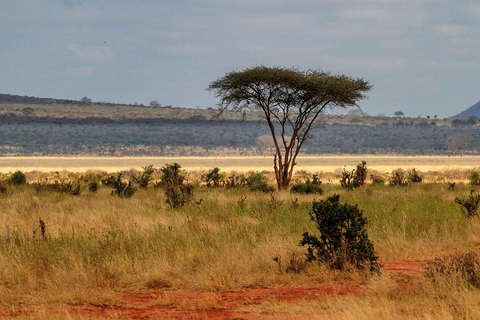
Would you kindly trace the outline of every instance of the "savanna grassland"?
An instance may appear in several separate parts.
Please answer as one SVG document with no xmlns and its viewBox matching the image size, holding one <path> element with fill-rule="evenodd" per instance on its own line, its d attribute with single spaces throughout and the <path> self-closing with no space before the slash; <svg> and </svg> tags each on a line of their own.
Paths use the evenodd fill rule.
<svg viewBox="0 0 480 320">
<path fill-rule="evenodd" d="M 379 170 L 371 172 L 384 177 L 385 184 L 368 184 L 350 190 L 340 187 L 341 171 L 319 172 L 323 194 L 305 195 L 288 191 L 260 192 L 251 191 L 248 186 L 208 188 L 202 180 L 206 170 L 188 170 L 186 178 L 193 186 L 193 196 L 182 206 L 172 208 L 163 189 L 152 187 L 161 176 L 157 170 L 147 188 L 132 184 L 136 191 L 130 196 L 118 197 L 106 183 L 98 183 L 94 189 L 84 183 L 76 194 L 67 184 L 87 177 L 98 182 L 109 175 L 98 171 L 80 174 L 27 172 L 27 184 L 15 185 L 4 183 L 0 200 L 0 316 L 9 317 L 51 319 L 149 318 L 340 319 L 474 319 L 480 318 L 480 292 L 475 283 L 479 270 L 475 263 L 467 272 L 475 282 L 463 277 L 461 268 L 448 273 L 428 267 L 435 258 L 455 253 L 478 252 L 480 243 L 480 221 L 477 216 L 466 218 L 455 198 L 465 199 L 478 187 L 467 182 L 474 167 L 419 172 L 424 181 L 403 186 L 388 186 L 389 175 Z M 299 245 L 303 232 L 319 233 L 308 214 L 314 201 L 323 199 L 339 193 L 341 203 L 357 204 L 368 221 L 368 236 L 383 267 L 380 276 L 350 267 L 343 271 L 333 270 L 316 262 L 308 263 L 305 259 L 306 248 Z M 297 183 L 312 179 L 311 172 L 299 171 L 296 176 Z M 280 298 L 275 292 L 286 287 L 293 290 Z M 136 170 L 128 170 L 121 177 L 126 183 Z M 231 304 L 234 295 L 242 295 L 241 303 Z M 12 180 L 12 174 L 4 174 L 3 181 Z M 266 172 L 269 182 L 273 184 L 272 173 Z M 222 171 L 226 180 L 232 173 Z M 45 187 L 56 180 L 56 187 Z"/>
</svg>

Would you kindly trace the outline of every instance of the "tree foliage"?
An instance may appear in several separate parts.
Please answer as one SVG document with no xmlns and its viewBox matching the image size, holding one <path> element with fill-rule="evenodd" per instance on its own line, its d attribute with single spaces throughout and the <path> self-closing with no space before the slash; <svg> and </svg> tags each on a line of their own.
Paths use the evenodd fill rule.
<svg viewBox="0 0 480 320">
<path fill-rule="evenodd" d="M 231 72 L 211 83 L 207 89 L 214 92 L 215 97 L 220 98 L 220 112 L 227 109 L 238 111 L 249 109 L 258 109 L 268 125 L 276 151 L 274 158 L 274 167 L 278 188 L 283 189 L 287 188 L 291 180 L 296 159 L 303 144 L 309 136 L 310 131 L 322 113 L 329 108 L 344 108 L 350 106 L 355 106 L 358 100 L 365 98 L 364 93 L 371 89 L 371 85 L 363 79 L 354 79 L 344 75 L 331 75 L 330 73 L 316 70 L 301 71 L 294 68 L 287 68 L 258 66 L 237 72 Z"/>
</svg>

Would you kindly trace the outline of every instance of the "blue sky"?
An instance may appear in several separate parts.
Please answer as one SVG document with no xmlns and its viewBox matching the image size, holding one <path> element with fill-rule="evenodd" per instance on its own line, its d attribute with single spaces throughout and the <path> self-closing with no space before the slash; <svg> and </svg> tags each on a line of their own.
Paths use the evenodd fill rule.
<svg viewBox="0 0 480 320">
<path fill-rule="evenodd" d="M 367 99 L 359 103 L 364 111 L 372 115 L 382 114 L 391 115 L 399 109 L 409 116 L 453 116 L 480 100 L 480 2 L 467 0 L 251 0 L 147 0 L 143 1 L 111 0 L 0 0 L 0 93 L 56 98 L 77 99 L 87 96 L 94 101 L 147 104 L 152 100 L 179 107 L 214 107 L 218 101 L 205 89 L 210 82 L 230 71 L 261 65 L 317 69 L 366 79 L 374 86 Z"/>
</svg>

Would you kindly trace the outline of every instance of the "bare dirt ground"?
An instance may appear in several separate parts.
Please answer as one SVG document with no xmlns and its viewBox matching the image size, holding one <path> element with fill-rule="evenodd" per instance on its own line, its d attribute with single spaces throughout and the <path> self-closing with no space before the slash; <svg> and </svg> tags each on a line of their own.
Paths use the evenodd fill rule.
<svg viewBox="0 0 480 320">
<path fill-rule="evenodd" d="M 80 316 L 88 317 L 122 319 L 256 319 L 260 318 L 265 319 L 332 319 L 329 315 L 290 313 L 261 313 L 241 311 L 247 307 L 269 302 L 287 302 L 292 303 L 303 301 L 315 300 L 325 296 L 340 295 L 346 295 L 361 292 L 366 289 L 359 284 L 351 286 L 333 285 L 306 287 L 284 287 L 264 289 L 250 289 L 226 292 L 149 292 L 137 294 L 125 294 L 121 296 L 122 303 L 118 305 L 94 305 L 82 307 L 73 307 L 66 309 L 33 309 L 26 306 L 21 310 L 0 310 L 0 317 L 5 318 L 24 316 L 34 316 L 40 312 L 44 315 L 68 313 L 71 317 Z M 385 263 L 384 270 L 401 288 L 417 285 L 422 276 L 422 261 L 399 261 L 390 263 Z"/>
</svg>

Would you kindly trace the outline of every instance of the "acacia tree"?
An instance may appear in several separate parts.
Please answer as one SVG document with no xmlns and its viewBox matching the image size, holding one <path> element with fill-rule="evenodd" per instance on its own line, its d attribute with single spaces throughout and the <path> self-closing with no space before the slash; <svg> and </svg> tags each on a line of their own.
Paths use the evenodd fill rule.
<svg viewBox="0 0 480 320">
<path fill-rule="evenodd" d="M 471 135 L 463 133 L 459 133 L 452 136 L 447 139 L 447 143 L 455 156 L 457 151 L 460 151 L 460 156 L 463 156 L 464 152 L 464 151 L 469 145 L 473 139 Z"/>
<path fill-rule="evenodd" d="M 274 158 L 274 168 L 278 189 L 285 189 L 289 186 L 298 154 L 303 144 L 307 139 L 311 130 L 321 114 L 328 108 L 343 108 L 356 105 L 356 101 L 365 98 L 364 93 L 371 89 L 371 85 L 363 79 L 355 79 L 342 75 L 332 75 L 326 72 L 314 70 L 303 71 L 293 68 L 287 68 L 258 66 L 237 72 L 231 72 L 213 82 L 209 85 L 208 90 L 213 92 L 216 98 L 220 98 L 220 113 L 227 109 L 237 111 L 248 109 L 258 109 L 268 124 L 276 151 Z"/>
</svg>

